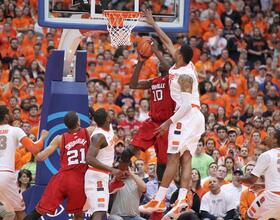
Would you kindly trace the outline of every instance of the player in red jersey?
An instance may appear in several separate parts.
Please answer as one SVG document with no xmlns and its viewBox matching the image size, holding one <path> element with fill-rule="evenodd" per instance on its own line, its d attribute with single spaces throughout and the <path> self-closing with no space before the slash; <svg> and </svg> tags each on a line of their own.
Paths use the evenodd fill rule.
<svg viewBox="0 0 280 220">
<path fill-rule="evenodd" d="M 83 219 L 83 207 L 86 200 L 86 196 L 84 190 L 84 176 L 88 166 L 85 159 L 90 143 L 90 135 L 95 127 L 83 128 L 80 127 L 80 119 L 76 112 L 68 112 L 64 118 L 64 122 L 69 130 L 61 135 L 57 135 L 52 141 L 49 146 L 37 155 L 36 159 L 40 161 L 44 160 L 60 147 L 60 159 L 61 167 L 57 174 L 52 177 L 47 186 L 44 193 L 36 207 L 31 213 L 24 218 L 24 220 L 33 220 L 38 219 L 45 214 L 54 214 L 57 207 L 67 198 L 67 213 L 74 213 L 74 220 L 79 220 Z"/>
<path fill-rule="evenodd" d="M 154 79 L 146 80 L 139 80 L 139 75 L 145 60 L 139 56 L 137 65 L 136 66 L 132 77 L 130 81 L 130 88 L 135 89 L 144 89 L 142 90 L 150 89 L 151 93 L 149 119 L 145 120 L 140 127 L 133 137 L 133 139 L 129 148 L 126 148 L 122 154 L 121 159 L 120 165 L 120 169 L 124 169 L 129 162 L 131 157 L 134 155 L 136 155 L 139 150 L 145 151 L 154 144 L 157 156 L 157 172 L 158 180 L 161 181 L 165 168 L 167 161 L 167 155 L 168 135 L 167 133 L 161 136 L 158 136 L 155 131 L 162 123 L 168 119 L 174 114 L 175 104 L 173 100 L 170 95 L 168 70 L 170 66 L 167 60 L 162 57 L 159 51 L 152 42 L 152 47 L 155 54 L 160 61 L 159 71 L 162 75 Z M 116 184 L 117 187 L 111 186 L 111 190 L 115 192 L 115 188 L 121 187 L 121 184 Z"/>
</svg>

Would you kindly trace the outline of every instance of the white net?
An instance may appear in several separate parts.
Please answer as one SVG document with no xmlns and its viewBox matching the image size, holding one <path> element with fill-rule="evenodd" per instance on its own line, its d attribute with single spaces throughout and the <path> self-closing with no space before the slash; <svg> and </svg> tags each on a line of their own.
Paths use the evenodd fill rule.
<svg viewBox="0 0 280 220">
<path fill-rule="evenodd" d="M 131 32 L 135 26 L 136 26 L 138 21 L 142 15 L 142 13 L 136 12 L 111 11 L 107 11 L 103 13 L 107 20 L 107 29 L 110 35 L 111 42 L 112 46 L 117 47 L 125 45 L 131 45 L 131 41 L 130 36 L 131 36 Z"/>
</svg>

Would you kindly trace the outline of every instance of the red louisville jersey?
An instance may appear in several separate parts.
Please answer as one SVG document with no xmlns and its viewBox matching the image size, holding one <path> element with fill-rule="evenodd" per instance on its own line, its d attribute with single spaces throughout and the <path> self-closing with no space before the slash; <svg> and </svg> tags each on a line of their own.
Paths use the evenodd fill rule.
<svg viewBox="0 0 280 220">
<path fill-rule="evenodd" d="M 90 142 L 90 138 L 88 133 L 86 129 L 85 128 L 81 128 L 81 129 L 74 133 L 65 132 L 62 136 L 62 140 L 60 148 L 60 154 L 61 166 L 60 171 L 70 170 L 74 170 L 78 172 L 83 172 L 85 173 L 88 167 L 86 163 L 86 155 L 89 148 Z"/>
<path fill-rule="evenodd" d="M 152 80 L 151 92 L 150 107 L 150 111 L 149 115 L 153 121 L 161 123 L 169 119 L 174 113 L 175 107 L 175 103 L 173 99 L 171 98 L 170 93 L 169 80 L 169 76 L 167 75 L 168 76 L 164 76 L 156 78 Z"/>
</svg>

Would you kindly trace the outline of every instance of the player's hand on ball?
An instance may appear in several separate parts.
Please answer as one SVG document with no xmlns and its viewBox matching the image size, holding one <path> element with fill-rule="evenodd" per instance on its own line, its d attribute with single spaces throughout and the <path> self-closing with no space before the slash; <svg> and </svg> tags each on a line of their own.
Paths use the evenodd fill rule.
<svg viewBox="0 0 280 220">
<path fill-rule="evenodd" d="M 42 130 L 41 133 L 41 139 L 43 139 L 43 140 L 47 137 L 49 132 L 46 130 Z"/>
<path fill-rule="evenodd" d="M 152 11 L 149 9 L 145 9 L 144 11 L 144 15 L 146 19 L 146 22 L 151 25 L 155 24 L 155 22 L 152 16 Z"/>
<path fill-rule="evenodd" d="M 155 134 L 159 135 L 163 135 L 164 133 L 168 131 L 169 128 L 172 123 L 173 122 L 169 119 L 162 124 L 161 125 L 161 126 L 156 129 L 155 130 Z"/>
</svg>

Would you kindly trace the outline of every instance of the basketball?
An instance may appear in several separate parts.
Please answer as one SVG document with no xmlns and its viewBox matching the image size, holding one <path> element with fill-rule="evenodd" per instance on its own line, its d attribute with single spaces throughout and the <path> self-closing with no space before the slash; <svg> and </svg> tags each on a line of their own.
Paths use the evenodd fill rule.
<svg viewBox="0 0 280 220">
<path fill-rule="evenodd" d="M 148 57 L 152 56 L 153 52 L 151 44 L 152 42 L 151 38 L 145 37 L 140 40 L 139 41 L 137 47 L 137 51 L 139 55 L 145 58 L 150 58 Z"/>
</svg>

